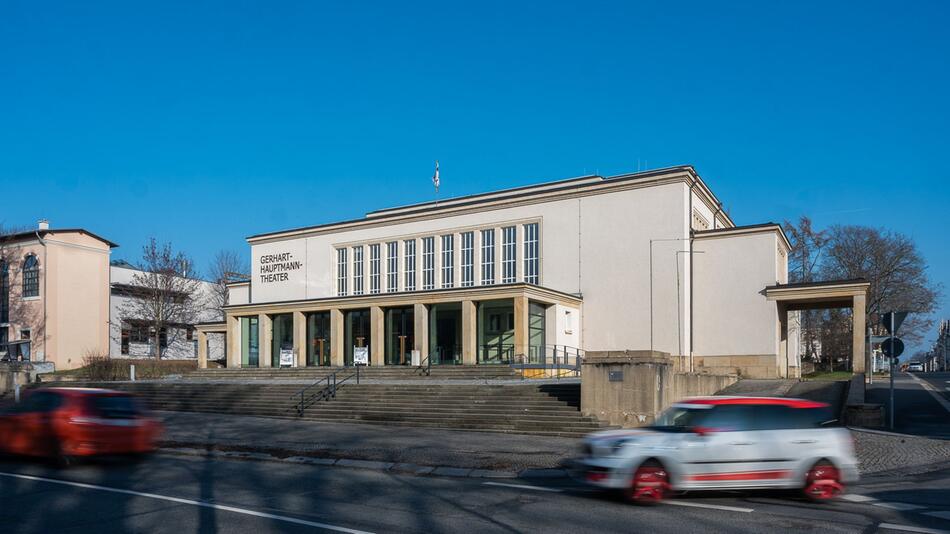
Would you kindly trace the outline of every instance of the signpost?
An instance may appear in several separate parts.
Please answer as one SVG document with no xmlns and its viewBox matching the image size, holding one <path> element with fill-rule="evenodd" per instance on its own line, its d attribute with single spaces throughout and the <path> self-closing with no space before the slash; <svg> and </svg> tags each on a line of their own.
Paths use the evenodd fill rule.
<svg viewBox="0 0 950 534">
<path fill-rule="evenodd" d="M 881 345 L 881 349 L 884 355 L 890 359 L 890 395 L 889 426 L 892 431 L 894 429 L 895 413 L 894 388 L 895 370 L 896 372 L 898 357 L 904 352 L 904 345 L 901 339 L 897 337 L 897 331 L 909 312 L 903 311 L 893 311 L 882 314 L 881 319 L 882 324 L 891 336 L 883 341 Z"/>
</svg>

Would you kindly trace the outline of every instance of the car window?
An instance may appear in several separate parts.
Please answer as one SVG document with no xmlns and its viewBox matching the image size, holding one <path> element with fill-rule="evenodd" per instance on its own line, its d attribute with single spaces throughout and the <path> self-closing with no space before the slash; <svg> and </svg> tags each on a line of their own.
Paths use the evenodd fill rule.
<svg viewBox="0 0 950 534">
<path fill-rule="evenodd" d="M 121 419 L 124 418 L 133 418 L 142 412 L 141 408 L 138 402 L 134 397 L 123 395 L 98 395 L 91 398 L 88 403 L 92 412 L 97 416 L 105 418 Z"/>
<path fill-rule="evenodd" d="M 63 396 L 55 392 L 47 392 L 42 391 L 33 393 L 25 398 L 21 404 L 17 407 L 16 411 L 22 413 L 48 413 L 54 411 L 63 404 Z"/>
<path fill-rule="evenodd" d="M 754 406 L 748 405 L 735 405 L 728 404 L 724 405 L 717 405 L 705 416 L 699 424 L 704 427 L 720 432 L 752 430 L 755 426 L 754 419 Z"/>
</svg>

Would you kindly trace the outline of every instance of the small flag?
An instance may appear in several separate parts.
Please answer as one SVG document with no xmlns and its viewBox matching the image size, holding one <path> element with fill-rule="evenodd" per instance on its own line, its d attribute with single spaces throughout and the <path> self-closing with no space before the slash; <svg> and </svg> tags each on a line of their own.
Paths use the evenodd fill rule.
<svg viewBox="0 0 950 534">
<path fill-rule="evenodd" d="M 437 159 L 435 165 L 435 170 L 434 174 L 432 178 L 433 183 L 437 192 L 440 185 L 439 163 Z"/>
</svg>

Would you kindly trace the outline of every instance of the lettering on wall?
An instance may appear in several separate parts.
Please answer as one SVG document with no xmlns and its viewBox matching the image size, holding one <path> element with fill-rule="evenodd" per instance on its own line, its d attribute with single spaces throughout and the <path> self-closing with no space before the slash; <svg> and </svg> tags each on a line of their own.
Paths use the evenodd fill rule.
<svg viewBox="0 0 950 534">
<path fill-rule="evenodd" d="M 260 257 L 259 275 L 261 283 L 266 283 L 281 282 L 289 280 L 289 272 L 299 270 L 304 266 L 301 261 L 293 259 L 293 254 L 289 252 L 272 254 L 265 254 Z"/>
</svg>

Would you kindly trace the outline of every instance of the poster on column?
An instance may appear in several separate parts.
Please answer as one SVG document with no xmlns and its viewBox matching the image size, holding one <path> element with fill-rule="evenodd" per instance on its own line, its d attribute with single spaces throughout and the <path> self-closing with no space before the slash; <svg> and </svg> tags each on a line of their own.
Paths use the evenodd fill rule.
<svg viewBox="0 0 950 534">
<path fill-rule="evenodd" d="M 281 348 L 279 357 L 279 361 L 280 367 L 292 367 L 294 358 L 293 357 L 293 348 Z"/>
<path fill-rule="evenodd" d="M 353 361 L 354 365 L 362 365 L 367 366 L 369 363 L 369 358 L 368 347 L 358 347 L 354 346 L 353 351 Z"/>
</svg>

